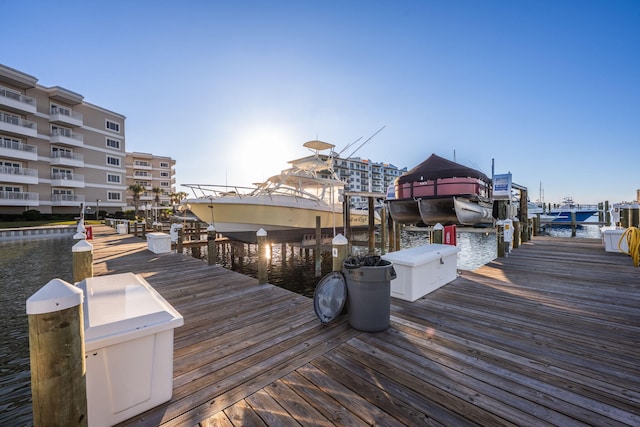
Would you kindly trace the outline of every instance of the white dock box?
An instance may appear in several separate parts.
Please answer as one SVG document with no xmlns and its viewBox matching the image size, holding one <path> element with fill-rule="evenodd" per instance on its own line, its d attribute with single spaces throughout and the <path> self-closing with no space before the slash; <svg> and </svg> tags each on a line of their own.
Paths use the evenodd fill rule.
<svg viewBox="0 0 640 427">
<path fill-rule="evenodd" d="M 152 252 L 156 254 L 168 253 L 171 252 L 171 236 L 168 234 L 159 232 L 146 233 L 147 244 L 147 248 Z"/>
<path fill-rule="evenodd" d="M 397 275 L 396 279 L 391 282 L 391 296 L 408 301 L 414 301 L 452 281 L 457 277 L 457 254 L 461 249 L 453 245 L 437 244 L 430 244 L 385 254 L 382 258 L 392 262 Z"/>
<path fill-rule="evenodd" d="M 85 279 L 77 284 L 83 291 L 85 296 L 83 305 L 84 319 L 88 417 L 88 424 L 93 427 L 115 425 L 171 399 L 173 386 L 173 329 L 183 324 L 183 317 L 141 277 L 130 273 L 126 273 Z"/>
<path fill-rule="evenodd" d="M 128 228 L 127 224 L 123 223 L 118 223 L 116 226 L 117 235 L 118 234 L 127 234 L 127 228 Z"/>
<path fill-rule="evenodd" d="M 626 252 L 629 252 L 628 246 L 626 238 L 619 242 L 626 230 L 627 229 L 621 228 L 617 229 L 607 229 L 603 231 L 602 236 L 605 246 L 605 252 L 623 253 L 620 249 Z"/>
</svg>

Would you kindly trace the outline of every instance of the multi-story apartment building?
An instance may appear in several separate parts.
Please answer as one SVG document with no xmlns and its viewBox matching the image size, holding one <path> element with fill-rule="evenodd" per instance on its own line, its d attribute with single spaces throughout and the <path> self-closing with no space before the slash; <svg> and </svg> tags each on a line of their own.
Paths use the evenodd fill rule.
<svg viewBox="0 0 640 427">
<path fill-rule="evenodd" d="M 174 169 L 176 161 L 169 157 L 137 152 L 126 153 L 126 184 L 128 189 L 131 185 L 139 184 L 144 188 L 144 192 L 140 194 L 140 202 L 139 209 L 141 205 L 154 206 L 157 193 L 159 198 L 159 206 L 168 206 L 172 203 L 170 195 L 175 192 L 175 186 L 176 182 Z M 134 204 L 133 199 L 133 193 L 128 190 L 126 199 L 127 209 L 133 209 Z"/>
<path fill-rule="evenodd" d="M 341 180 L 345 182 L 345 191 L 352 192 L 375 193 L 385 194 L 389 185 L 393 184 L 395 179 L 407 171 L 406 167 L 400 169 L 392 164 L 373 162 L 371 160 L 355 157 L 345 159 L 335 158 L 333 163 L 335 171 Z M 354 196 L 351 201 L 354 206 L 366 207 L 367 197 Z"/>
<path fill-rule="evenodd" d="M 64 214 L 79 213 L 82 205 L 87 209 L 98 209 L 113 212 L 125 208 L 127 190 L 125 164 L 125 116 L 85 101 L 82 95 L 58 86 L 48 87 L 39 85 L 37 78 L 0 64 L 0 214 L 17 214 L 33 208 L 43 213 Z"/>
<path fill-rule="evenodd" d="M 357 157 L 347 158 L 340 158 L 336 153 L 332 153 L 332 158 L 333 169 L 339 179 L 345 182 L 345 191 L 356 193 L 378 193 L 384 196 L 389 186 L 394 183 L 395 179 L 407 171 L 407 167 L 400 169 L 392 164 L 375 162 Z M 368 203 L 367 197 L 353 196 L 351 199 L 352 206 L 366 208 Z M 330 157 L 321 153 L 319 157 L 326 162 Z M 295 160 L 299 161 L 312 158 L 311 157 Z"/>
</svg>

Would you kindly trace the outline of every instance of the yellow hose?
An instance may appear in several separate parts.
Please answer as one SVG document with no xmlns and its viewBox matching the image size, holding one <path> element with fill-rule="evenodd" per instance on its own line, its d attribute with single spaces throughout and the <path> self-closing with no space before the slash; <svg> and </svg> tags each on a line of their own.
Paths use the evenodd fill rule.
<svg viewBox="0 0 640 427">
<path fill-rule="evenodd" d="M 631 256 L 635 267 L 638 267 L 640 264 L 640 229 L 637 227 L 628 227 L 622 235 L 619 241 L 618 247 L 621 252 Z M 626 239 L 628 249 L 628 252 L 622 249 L 622 245 L 623 239 Z"/>
</svg>

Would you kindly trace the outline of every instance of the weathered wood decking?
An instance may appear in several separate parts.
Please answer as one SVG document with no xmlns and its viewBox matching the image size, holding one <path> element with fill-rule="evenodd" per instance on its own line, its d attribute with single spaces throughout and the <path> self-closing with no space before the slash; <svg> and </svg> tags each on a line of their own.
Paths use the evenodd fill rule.
<svg viewBox="0 0 640 427">
<path fill-rule="evenodd" d="M 319 325 L 310 299 L 270 285 L 258 285 L 257 280 L 179 254 L 153 255 L 141 239 L 117 235 L 106 228 L 99 228 L 94 243 L 95 275 L 131 271 L 142 275 L 184 316 L 185 325 L 175 330 L 174 389 L 171 401 L 123 424 L 138 425 L 382 425 L 640 425 L 640 270 L 632 266 L 629 256 L 605 253 L 599 241 L 537 237 L 510 255 L 471 272 L 463 272 L 458 279 L 414 303 L 392 299 L 392 325 L 387 331 L 374 334 L 352 330 L 344 319 L 329 326 Z"/>
</svg>

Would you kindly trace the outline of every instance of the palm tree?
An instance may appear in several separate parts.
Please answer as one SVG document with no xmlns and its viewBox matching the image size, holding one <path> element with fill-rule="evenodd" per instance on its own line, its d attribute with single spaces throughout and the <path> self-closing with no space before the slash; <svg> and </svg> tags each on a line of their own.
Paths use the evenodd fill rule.
<svg viewBox="0 0 640 427">
<path fill-rule="evenodd" d="M 135 183 L 137 184 L 130 185 L 127 189 L 133 193 L 134 208 L 135 207 L 134 215 L 137 216 L 138 212 L 138 208 L 140 199 L 140 195 L 145 191 L 144 187 L 142 185 Z"/>
<path fill-rule="evenodd" d="M 172 193 L 171 192 L 170 197 L 172 205 L 175 205 L 180 203 L 182 199 L 186 198 L 189 195 L 185 192 L 181 191 L 182 192 Z"/>
<path fill-rule="evenodd" d="M 160 202 L 160 194 L 162 193 L 162 189 L 158 187 L 153 187 L 151 191 L 155 194 L 154 202 L 156 207 L 159 206 Z"/>
</svg>

